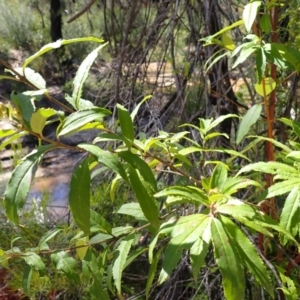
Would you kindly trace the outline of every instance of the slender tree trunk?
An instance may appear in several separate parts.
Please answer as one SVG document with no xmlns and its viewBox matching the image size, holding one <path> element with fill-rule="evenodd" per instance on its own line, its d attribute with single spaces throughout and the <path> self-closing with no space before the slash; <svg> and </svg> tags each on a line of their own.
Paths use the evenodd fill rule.
<svg viewBox="0 0 300 300">
<path fill-rule="evenodd" d="M 50 11 L 51 31 L 51 37 L 52 41 L 56 41 L 60 39 L 62 39 L 62 17 L 61 0 L 51 0 L 50 5 Z"/>
</svg>

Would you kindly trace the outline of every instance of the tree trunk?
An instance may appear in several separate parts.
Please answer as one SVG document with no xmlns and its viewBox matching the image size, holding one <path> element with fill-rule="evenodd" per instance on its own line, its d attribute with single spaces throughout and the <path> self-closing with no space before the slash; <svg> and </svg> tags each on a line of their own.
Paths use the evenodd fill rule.
<svg viewBox="0 0 300 300">
<path fill-rule="evenodd" d="M 62 17 L 61 0 L 51 0 L 50 5 L 50 11 L 51 31 L 51 37 L 52 41 L 56 41 L 60 39 L 62 39 Z"/>
</svg>

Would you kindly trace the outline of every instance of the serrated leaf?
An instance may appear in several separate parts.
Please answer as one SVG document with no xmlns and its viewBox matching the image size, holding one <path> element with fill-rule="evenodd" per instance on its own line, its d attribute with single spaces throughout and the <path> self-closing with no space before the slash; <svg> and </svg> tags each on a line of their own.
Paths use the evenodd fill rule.
<svg viewBox="0 0 300 300">
<path fill-rule="evenodd" d="M 279 173 L 285 174 L 292 177 L 297 177 L 299 173 L 297 169 L 286 164 L 278 162 L 272 161 L 268 162 L 260 162 L 247 165 L 240 170 L 237 174 L 237 176 L 242 173 L 248 172 L 251 171 L 257 171 L 265 173 L 273 174 L 275 175 Z"/>
<path fill-rule="evenodd" d="M 110 169 L 118 174 L 127 182 L 128 182 L 128 178 L 123 166 L 119 160 L 111 153 L 103 150 L 98 146 L 90 144 L 85 144 L 83 143 L 78 145 L 78 147 L 84 149 L 89 152 L 97 158 L 99 162 L 103 163 L 106 166 Z"/>
<path fill-rule="evenodd" d="M 29 192 L 30 185 L 33 179 L 39 163 L 46 151 L 47 151 L 54 147 L 54 145 L 46 145 L 34 150 L 29 154 L 24 157 L 21 162 L 14 170 L 8 183 L 4 196 L 5 209 L 8 219 L 15 223 L 19 223 L 18 209 L 20 209 L 24 206 L 28 192 Z"/>
<path fill-rule="evenodd" d="M 73 43 L 84 42 L 93 42 L 102 43 L 105 41 L 104 40 L 93 37 L 84 37 L 82 38 L 78 38 L 66 40 L 59 40 L 55 42 L 50 43 L 44 46 L 37 52 L 33 55 L 26 59 L 22 67 L 24 68 L 22 69 L 26 68 L 27 65 L 37 58 L 46 53 L 54 49 L 60 48 L 61 46 Z"/>
<path fill-rule="evenodd" d="M 113 274 L 114 281 L 118 292 L 118 295 L 121 295 L 121 286 L 122 272 L 123 272 L 127 257 L 134 239 L 134 234 L 131 234 L 121 241 L 119 245 L 116 250 L 117 254 L 116 252 L 117 257 L 114 262 L 112 270 Z"/>
<path fill-rule="evenodd" d="M 113 236 L 108 234 L 98 233 L 100 234 L 98 234 L 94 236 L 90 239 L 89 244 L 93 245 L 94 244 L 98 244 L 111 239 L 113 238 Z"/>
<path fill-rule="evenodd" d="M 208 198 L 208 196 L 200 189 L 193 186 L 189 186 L 185 187 L 181 186 L 172 186 L 174 187 L 169 187 L 155 194 L 154 197 L 158 198 L 161 197 L 170 196 L 174 196 L 183 198 L 192 203 L 197 204 L 203 204 L 207 206 L 210 205 Z"/>
<path fill-rule="evenodd" d="M 79 128 L 86 124 L 94 121 L 103 120 L 103 118 L 111 113 L 110 111 L 103 108 L 89 108 L 91 109 L 80 110 L 76 112 L 73 113 L 65 119 L 59 132 L 58 131 L 58 136 L 69 135 L 75 132 Z"/>
<path fill-rule="evenodd" d="M 72 213 L 74 219 L 79 228 L 89 235 L 90 229 L 90 176 L 89 163 L 88 159 L 83 159 L 77 167 L 73 173 L 71 179 L 70 183 L 69 200 L 70 209 Z"/>
<path fill-rule="evenodd" d="M 145 220 L 146 218 L 144 215 L 143 211 L 142 211 L 139 203 L 124 203 L 116 212 L 116 213 L 121 214 L 129 215 L 134 217 L 138 220 Z"/>
<path fill-rule="evenodd" d="M 270 77 L 265 77 L 267 78 L 262 78 L 262 79 L 261 83 L 259 83 L 255 84 L 255 89 L 258 94 L 263 97 L 268 96 L 271 92 L 275 90 L 277 84 L 276 83 L 274 79 Z"/>
<path fill-rule="evenodd" d="M 219 191 L 221 191 L 225 182 L 226 182 L 227 178 L 228 171 L 227 170 L 224 166 L 223 164 L 217 164 L 215 168 L 214 169 L 210 182 L 210 189 L 213 189 L 218 188 Z"/>
<path fill-rule="evenodd" d="M 198 276 L 200 269 L 203 265 L 206 256 L 211 242 L 211 231 L 210 226 L 207 226 L 201 236 L 196 241 L 193 245 L 190 250 L 191 263 L 193 276 L 195 281 L 197 281 Z"/>
<path fill-rule="evenodd" d="M 267 198 L 271 198 L 275 196 L 281 195 L 290 192 L 295 186 L 299 187 L 300 183 L 300 178 L 291 178 L 291 179 L 280 182 L 274 184 L 270 187 L 268 189 L 268 193 Z"/>
<path fill-rule="evenodd" d="M 157 184 L 155 178 L 151 169 L 146 162 L 139 157 L 139 156 L 134 154 L 129 151 L 123 151 L 118 153 L 118 156 L 128 163 L 135 169 L 137 169 L 144 179 L 151 187 L 153 191 L 157 191 Z"/>
<path fill-rule="evenodd" d="M 262 109 L 262 105 L 260 104 L 255 104 L 248 110 L 244 117 L 243 117 L 238 129 L 236 139 L 236 144 L 239 144 L 244 137 L 248 132 L 251 126 L 256 123 L 256 122 L 260 116 Z"/>
<path fill-rule="evenodd" d="M 154 228 L 158 228 L 159 226 L 159 219 L 158 217 L 159 213 L 157 205 L 153 196 L 149 195 L 146 189 L 140 179 L 136 171 L 136 170 L 131 167 L 129 167 L 129 176 L 132 188 L 133 189 L 141 208 L 145 216 Z"/>
<path fill-rule="evenodd" d="M 299 186 L 295 186 L 291 191 L 286 200 L 285 201 L 283 209 L 280 216 L 280 226 L 291 233 L 294 236 L 296 236 L 298 229 L 298 225 L 300 222 L 300 195 Z M 284 246 L 288 241 L 285 235 L 281 235 L 281 242 Z"/>
<path fill-rule="evenodd" d="M 173 231 L 175 234 L 168 244 L 165 251 L 164 256 L 163 264 L 162 265 L 162 269 L 159 276 L 158 284 L 161 284 L 168 279 L 172 271 L 176 266 L 182 255 L 182 250 L 186 249 L 190 249 L 194 242 L 202 235 L 204 231 L 207 227 L 210 221 L 209 217 L 205 215 L 194 220 L 187 223 L 182 224 L 183 229 L 180 229 L 178 223 L 176 225 L 176 230 L 174 226 Z M 181 232 L 180 234 L 178 233 L 179 229 Z"/>
<path fill-rule="evenodd" d="M 252 185 L 254 186 L 261 187 L 261 184 L 256 181 L 245 178 L 237 177 L 239 178 L 233 177 L 229 178 L 228 177 L 226 181 L 224 184 L 222 190 L 221 188 L 221 193 L 225 195 L 231 195 L 235 193 L 240 189 L 248 187 Z"/>
<path fill-rule="evenodd" d="M 235 224 L 228 218 L 224 216 L 221 216 L 221 221 L 226 230 L 230 235 L 228 236 L 230 243 L 235 245 L 236 248 L 241 260 L 243 265 L 245 265 L 254 277 L 257 282 L 274 298 L 273 285 L 268 275 L 267 270 L 261 259 L 258 254 L 253 244 L 249 240 L 243 233 L 239 227 Z M 243 278 L 245 276 L 242 274 Z"/>
<path fill-rule="evenodd" d="M 216 207 L 216 212 L 224 214 L 232 215 L 234 218 L 237 214 L 237 216 L 242 217 L 253 218 L 257 213 L 257 212 L 254 207 L 247 204 L 240 200 L 236 199 L 230 199 L 224 204 L 220 205 Z"/>
<path fill-rule="evenodd" d="M 248 32 L 250 32 L 253 24 L 256 18 L 258 9 L 261 5 L 261 1 L 254 1 L 252 2 L 247 4 L 244 9 L 243 12 L 243 16 L 242 18 L 244 22 L 245 27 Z"/>
<path fill-rule="evenodd" d="M 41 257 L 34 252 L 26 252 L 22 257 L 28 265 L 34 268 L 35 270 L 40 271 L 44 271 L 45 269 L 45 265 L 42 260 Z"/>
<path fill-rule="evenodd" d="M 46 120 L 50 117 L 56 114 L 56 112 L 54 109 L 48 108 L 41 108 L 32 114 L 30 121 L 30 126 L 32 131 L 41 135 L 46 123 Z"/>
<path fill-rule="evenodd" d="M 226 299 L 237 300 L 244 299 L 245 287 L 244 272 L 240 258 L 234 245 L 229 242 L 230 238 L 223 225 L 217 218 L 213 218 L 211 224 L 211 234 L 213 243 L 214 251 L 214 255 L 220 270 L 222 277 L 222 283 L 224 290 L 224 294 Z"/>
<path fill-rule="evenodd" d="M 80 280 L 77 268 L 77 261 L 66 253 L 67 252 L 61 251 L 56 253 L 52 253 L 50 257 L 55 266 L 57 270 L 62 270 L 67 277 L 67 278 L 75 284 L 78 285 L 80 284 Z"/>
<path fill-rule="evenodd" d="M 23 275 L 22 281 L 22 285 L 23 291 L 25 295 L 30 296 L 30 289 L 32 274 L 32 267 L 28 265 L 25 268 Z"/>
<path fill-rule="evenodd" d="M 111 226 L 109 224 L 102 216 L 93 210 L 90 210 L 90 214 L 91 224 L 93 227 L 98 228 L 96 229 L 105 232 L 103 233 L 107 233 L 111 234 L 112 232 Z"/>
<path fill-rule="evenodd" d="M 83 61 L 77 71 L 73 83 L 73 90 L 72 97 L 74 100 L 76 109 L 80 109 L 80 105 L 83 86 L 83 85 L 87 78 L 88 74 L 89 71 L 93 63 L 97 57 L 99 51 L 107 44 L 103 44 L 98 47 L 90 53 L 89 54 Z"/>
</svg>

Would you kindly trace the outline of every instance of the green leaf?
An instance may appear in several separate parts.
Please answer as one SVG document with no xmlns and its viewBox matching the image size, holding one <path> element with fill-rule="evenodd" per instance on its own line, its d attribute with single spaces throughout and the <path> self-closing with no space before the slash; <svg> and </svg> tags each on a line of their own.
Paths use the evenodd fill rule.
<svg viewBox="0 0 300 300">
<path fill-rule="evenodd" d="M 225 195 L 231 195 L 235 193 L 240 189 L 248 187 L 252 185 L 254 186 L 261 187 L 261 184 L 256 181 L 245 178 L 237 177 L 233 177 L 231 178 L 227 178 L 226 182 L 224 183 L 223 187 L 220 192 Z"/>
<path fill-rule="evenodd" d="M 257 75 L 258 83 L 261 83 L 262 79 L 264 76 L 266 68 L 267 60 L 266 55 L 263 49 L 264 48 L 259 48 L 257 52 L 256 53 L 256 65 Z"/>
<path fill-rule="evenodd" d="M 46 88 L 46 82 L 42 76 L 38 73 L 33 70 L 34 69 L 28 68 L 15 68 L 14 70 L 25 77 L 26 79 L 36 87 L 41 90 L 45 90 Z"/>
<path fill-rule="evenodd" d="M 160 248 L 155 255 L 152 261 L 148 275 L 146 286 L 146 299 L 148 299 L 150 290 L 152 286 L 153 281 L 155 277 L 156 272 L 159 259 L 161 255 L 162 251 L 165 248 Z"/>
<path fill-rule="evenodd" d="M 197 204 L 202 204 L 208 206 L 210 205 L 208 198 L 208 196 L 200 189 L 193 186 L 189 186 L 185 187 L 181 186 L 172 186 L 174 187 L 169 187 L 155 194 L 154 197 L 158 198 L 161 197 L 170 196 L 174 196 L 183 198 L 192 203 Z"/>
<path fill-rule="evenodd" d="M 23 132 L 19 132 L 15 134 L 1 143 L 0 148 L 0 150 L 4 149 L 7 146 L 12 143 L 16 140 L 20 138 L 21 137 L 26 136 L 24 135 L 29 134 L 25 131 L 21 131 Z"/>
<path fill-rule="evenodd" d="M 257 51 L 258 47 L 253 43 L 251 43 L 252 45 L 252 47 L 246 47 L 242 48 L 241 52 L 240 52 L 239 56 L 235 62 L 234 63 L 232 67 L 233 68 L 237 67 L 240 64 L 246 61 L 253 53 Z"/>
<path fill-rule="evenodd" d="M 77 109 L 81 109 L 80 105 L 82 92 L 84 83 L 87 79 L 88 73 L 93 63 L 97 57 L 98 55 L 99 50 L 103 48 L 106 44 L 103 44 L 98 47 L 89 54 L 84 60 L 77 71 L 76 75 L 73 82 L 73 90 L 72 97 L 75 102 L 75 108 Z"/>
<path fill-rule="evenodd" d="M 152 95 L 148 95 L 144 97 L 140 103 L 138 103 L 132 112 L 130 116 L 131 116 L 132 121 L 134 121 L 135 118 L 141 105 L 149 99 L 152 98 Z"/>
<path fill-rule="evenodd" d="M 84 110 L 80 110 L 76 112 L 73 113 L 65 119 L 60 130 L 58 134 L 58 136 L 67 135 L 73 134 L 77 129 L 90 122 L 99 120 L 102 121 L 104 117 L 112 113 L 110 111 L 103 108 L 98 108 L 94 107 L 96 108 L 92 108 Z"/>
<path fill-rule="evenodd" d="M 46 123 L 46 120 L 50 117 L 56 114 L 56 112 L 54 109 L 48 108 L 41 108 L 32 114 L 30 121 L 30 126 L 32 131 L 41 135 Z"/>
<path fill-rule="evenodd" d="M 106 234 L 100 233 L 96 235 L 91 238 L 89 242 L 90 245 L 97 244 L 107 241 L 113 238 L 113 236 L 108 234 Z"/>
<path fill-rule="evenodd" d="M 53 49 L 56 49 L 61 47 L 61 46 L 73 43 L 84 42 L 92 42 L 103 43 L 103 41 L 104 40 L 93 37 L 85 37 L 81 38 L 78 38 L 66 40 L 59 40 L 55 42 L 51 43 L 50 43 L 42 47 L 38 52 L 26 59 L 22 67 L 24 68 L 22 69 L 26 68 L 27 65 L 37 58 Z"/>
<path fill-rule="evenodd" d="M 64 272 L 64 273 L 70 281 L 72 281 L 75 285 L 79 285 L 80 283 L 80 279 L 77 268 L 77 263 L 75 259 L 70 256 L 64 251 L 61 251 L 56 253 L 52 253 L 50 257 L 53 263 L 57 270 L 60 270 Z"/>
<path fill-rule="evenodd" d="M 204 260 L 207 254 L 211 240 L 211 231 L 210 226 L 207 226 L 202 234 L 196 241 L 193 245 L 190 250 L 190 254 L 192 270 L 193 276 L 195 281 L 197 281 L 200 269 L 203 265 L 204 264 Z"/>
<path fill-rule="evenodd" d="M 224 216 L 221 216 L 221 220 L 222 224 L 228 233 L 229 240 L 230 244 L 235 245 L 237 251 L 243 265 L 245 265 L 259 284 L 261 286 L 274 298 L 273 285 L 268 275 L 267 270 L 261 259 L 258 254 L 253 244 L 249 240 L 243 233 L 239 227 L 235 224 L 228 218 Z"/>
<path fill-rule="evenodd" d="M 22 281 L 22 285 L 23 291 L 25 295 L 30 296 L 30 289 L 32 274 L 32 267 L 28 265 L 25 268 L 23 275 Z"/>
<path fill-rule="evenodd" d="M 231 50 L 229 51 L 233 51 L 235 49 L 235 45 L 233 40 L 232 39 L 229 35 L 226 34 L 228 33 L 223 33 L 221 36 L 222 41 L 226 49 Z"/>
<path fill-rule="evenodd" d="M 12 129 L 1 129 L 0 132 L 0 137 L 1 139 L 6 137 L 9 136 L 10 136 L 16 133 L 16 131 Z"/>
<path fill-rule="evenodd" d="M 277 141 L 273 139 L 260 136 L 249 136 L 252 137 L 259 139 L 257 140 L 264 141 L 268 141 L 275 145 L 277 147 L 288 153 L 292 151 L 289 147 L 280 142 Z"/>
<path fill-rule="evenodd" d="M 45 233 L 40 240 L 38 246 L 39 249 L 43 248 L 43 247 L 48 241 L 54 237 L 60 232 L 62 231 L 62 228 L 55 228 L 53 229 L 52 229 Z"/>
<path fill-rule="evenodd" d="M 288 176 L 294 177 L 298 176 L 298 170 L 295 168 L 283 163 L 271 161 L 269 162 L 260 162 L 247 165 L 240 170 L 237 174 L 237 176 L 242 173 L 243 173 L 251 171 L 257 171 L 265 173 L 273 174 L 275 175 L 279 173 L 284 174 Z"/>
<path fill-rule="evenodd" d="M 238 115 L 232 114 L 228 114 L 226 115 L 220 116 L 208 125 L 205 129 L 206 133 L 208 132 L 217 126 L 226 119 L 231 118 L 238 118 Z"/>
<path fill-rule="evenodd" d="M 31 128 L 30 127 L 29 123 L 33 113 L 35 110 L 34 101 L 32 97 L 25 95 L 21 93 L 16 94 L 13 92 L 12 92 L 10 97 L 11 101 L 15 104 L 17 108 L 20 112 L 23 119 L 25 125 L 29 128 Z"/>
<path fill-rule="evenodd" d="M 219 191 L 221 191 L 225 182 L 226 182 L 227 178 L 227 170 L 224 166 L 223 164 L 217 164 L 213 172 L 210 182 L 210 189 L 213 189 L 218 188 Z"/>
<path fill-rule="evenodd" d="M 242 217 L 253 218 L 257 213 L 257 212 L 254 207 L 244 203 L 243 201 L 236 199 L 230 199 L 224 204 L 220 205 L 216 207 L 216 212 L 224 214 L 232 215 L 233 217 L 237 216 Z"/>
<path fill-rule="evenodd" d="M 22 257 L 28 265 L 32 267 L 36 270 L 41 272 L 45 270 L 45 265 L 42 260 L 41 257 L 34 252 L 26 252 Z"/>
<path fill-rule="evenodd" d="M 84 233 L 89 234 L 90 230 L 90 176 L 89 163 L 88 159 L 83 159 L 77 167 L 73 173 L 71 178 L 69 196 L 69 203 L 72 214 L 76 223 L 80 229 L 84 231 Z"/>
<path fill-rule="evenodd" d="M 246 4 L 244 9 L 243 12 L 243 16 L 242 18 L 244 22 L 245 27 L 248 32 L 250 32 L 253 24 L 255 20 L 257 15 L 258 9 L 261 5 L 261 1 L 253 1 L 253 2 Z"/>
<path fill-rule="evenodd" d="M 4 195 L 5 201 L 5 209 L 8 219 L 15 223 L 19 223 L 18 209 L 20 209 L 24 206 L 28 192 L 29 192 L 30 185 L 33 179 L 39 163 L 46 151 L 47 151 L 54 147 L 54 145 L 46 145 L 34 150 L 29 154 L 24 157 L 21 162 L 14 170 L 9 181 Z"/>
<path fill-rule="evenodd" d="M 113 268 L 112 270 L 116 288 L 117 288 L 118 294 L 119 295 L 121 295 L 121 286 L 122 272 L 123 272 L 127 257 L 134 239 L 134 234 L 130 234 L 126 238 L 122 240 L 116 250 L 116 254 L 117 256 L 113 264 Z"/>
<path fill-rule="evenodd" d="M 260 26 L 263 32 L 267 34 L 271 31 L 271 18 L 269 14 L 264 13 L 260 18 L 259 21 Z"/>
<path fill-rule="evenodd" d="M 118 152 L 118 156 L 128 163 L 135 169 L 137 169 L 144 179 L 151 187 L 153 191 L 157 191 L 157 185 L 156 180 L 151 169 L 145 161 L 141 159 L 138 155 L 134 154 L 129 151 L 121 151 L 123 152 Z"/>
<path fill-rule="evenodd" d="M 255 84 L 255 89 L 257 93 L 263 97 L 268 96 L 271 92 L 275 90 L 276 86 L 276 83 L 274 79 L 270 77 L 265 77 L 267 78 L 262 78 L 262 79 L 261 83 L 259 83 Z"/>
<path fill-rule="evenodd" d="M 244 299 L 245 287 L 244 272 L 241 261 L 234 244 L 230 243 L 230 237 L 226 231 L 223 224 L 217 219 L 213 217 L 211 224 L 211 232 L 214 249 L 214 255 L 220 270 L 222 277 L 222 283 L 224 290 L 225 299 L 236 300 Z"/>
<path fill-rule="evenodd" d="M 300 195 L 299 186 L 295 186 L 291 191 L 286 200 L 285 201 L 283 209 L 280 216 L 280 226 L 286 230 L 292 233 L 293 236 L 296 236 L 298 228 L 298 226 L 300 222 Z M 281 235 L 281 242 L 284 246 L 288 241 L 285 235 Z"/>
<path fill-rule="evenodd" d="M 289 300 L 299 300 L 299 295 L 297 289 L 296 285 L 295 287 L 295 282 L 290 277 L 286 276 L 285 272 L 286 271 L 278 266 L 276 266 L 278 272 L 282 281 L 283 285 L 283 287 L 276 289 L 280 289 L 283 291 L 286 298 L 284 299 Z"/>
<path fill-rule="evenodd" d="M 112 232 L 111 226 L 109 224 L 102 216 L 93 210 L 90 210 L 90 216 L 91 224 L 95 230 L 100 231 L 106 233 L 111 234 Z"/>
<path fill-rule="evenodd" d="M 103 150 L 98 146 L 90 144 L 85 144 L 83 143 L 78 145 L 78 147 L 83 149 L 89 152 L 96 157 L 98 161 L 102 163 L 110 169 L 118 174 L 127 182 L 128 182 L 128 178 L 126 173 L 121 162 L 111 153 Z"/>
<path fill-rule="evenodd" d="M 118 116 L 123 136 L 130 141 L 133 142 L 134 138 L 134 129 L 133 122 L 129 113 L 126 108 L 119 104 L 117 104 Z"/>
<path fill-rule="evenodd" d="M 159 226 L 159 217 L 158 219 L 159 213 L 158 208 L 154 197 L 148 194 L 148 193 L 140 179 L 136 171 L 136 170 L 131 167 L 129 167 L 129 176 L 132 188 L 136 196 L 142 210 L 145 216 L 154 228 L 158 228 Z"/>
<path fill-rule="evenodd" d="M 256 123 L 256 122 L 260 116 L 262 108 L 262 105 L 260 104 L 255 104 L 248 110 L 244 117 L 243 117 L 238 129 L 236 139 L 237 146 L 248 132 L 251 126 Z"/>
<path fill-rule="evenodd" d="M 174 226 L 173 231 L 175 235 L 170 241 L 166 248 L 164 255 L 164 261 L 163 259 L 162 269 L 159 276 L 158 284 L 162 284 L 163 282 L 167 280 L 171 273 L 178 263 L 180 259 L 182 254 L 182 250 L 190 248 L 198 239 L 202 235 L 204 231 L 208 226 L 210 222 L 210 218 L 206 215 L 202 216 L 203 217 L 198 216 L 198 218 L 191 221 L 180 224 L 176 223 L 176 230 Z M 186 217 L 185 220 L 189 220 Z M 181 231 L 181 233 L 178 232 Z"/>
<path fill-rule="evenodd" d="M 146 219 L 144 215 L 143 211 L 142 211 L 139 203 L 124 203 L 115 213 L 128 215 L 132 216 L 138 220 L 144 220 Z"/>
<path fill-rule="evenodd" d="M 269 186 L 267 198 L 270 198 L 287 193 L 291 191 L 294 187 L 299 187 L 300 183 L 300 178 L 291 178 L 291 179 L 276 183 L 270 187 Z"/>
</svg>

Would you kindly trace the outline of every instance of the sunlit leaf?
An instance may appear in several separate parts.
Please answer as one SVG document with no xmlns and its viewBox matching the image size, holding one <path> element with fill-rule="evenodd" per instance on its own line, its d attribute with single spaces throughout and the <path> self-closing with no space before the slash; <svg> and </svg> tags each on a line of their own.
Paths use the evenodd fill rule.
<svg viewBox="0 0 300 300">
<path fill-rule="evenodd" d="M 299 186 L 295 186 L 291 191 L 286 200 L 285 201 L 283 209 L 280 216 L 280 226 L 288 231 L 292 233 L 293 236 L 296 236 L 298 229 L 298 225 L 300 221 L 300 195 Z M 285 235 L 281 235 L 281 242 L 284 246 L 288 241 Z"/>
<path fill-rule="evenodd" d="M 93 42 L 102 43 L 103 41 L 104 40 L 93 37 L 85 37 L 81 38 L 78 38 L 66 40 L 59 40 L 55 42 L 50 43 L 44 46 L 37 52 L 33 55 L 26 59 L 22 67 L 24 68 L 22 69 L 26 68 L 27 65 L 40 56 L 50 51 L 50 50 L 60 48 L 61 46 L 73 43 L 84 42 Z"/>
<path fill-rule="evenodd" d="M 48 108 L 41 108 L 32 114 L 30 121 L 30 126 L 32 131 L 41 135 L 46 123 L 46 120 L 50 117 L 56 114 L 56 112 L 54 109 Z"/>
<path fill-rule="evenodd" d="M 34 252 L 26 252 L 22 257 L 28 265 L 34 268 L 35 270 L 40 271 L 44 271 L 45 269 L 45 265 L 40 256 L 38 255 Z"/>
<path fill-rule="evenodd" d="M 67 135 L 69 135 L 75 132 L 79 128 L 88 123 L 95 121 L 102 121 L 104 117 L 112 113 L 110 111 L 103 108 L 90 108 L 92 109 L 81 110 L 73 113 L 65 119 L 62 125 L 58 134 L 58 136 Z"/>
<path fill-rule="evenodd" d="M 273 285 L 268 275 L 267 270 L 261 259 L 258 254 L 254 246 L 237 225 L 233 223 L 230 219 L 224 216 L 221 216 L 221 221 L 226 230 L 230 235 L 228 236 L 231 244 L 235 244 L 236 249 L 241 259 L 242 264 L 245 265 L 254 277 L 257 282 L 274 298 Z"/>
<path fill-rule="evenodd" d="M 248 32 L 250 32 L 253 24 L 256 18 L 258 9 L 261 5 L 261 1 L 253 1 L 253 2 L 246 4 L 243 11 L 243 19 L 245 27 Z"/>
<path fill-rule="evenodd" d="M 121 295 L 121 286 L 122 272 L 123 272 L 127 257 L 134 239 L 134 234 L 131 234 L 124 238 L 120 243 L 116 250 L 116 258 L 113 264 L 113 268 L 112 270 L 116 288 L 117 288 L 118 294 Z"/>
<path fill-rule="evenodd" d="M 221 36 L 223 44 L 224 44 L 225 48 L 226 48 L 231 51 L 235 49 L 235 45 L 232 39 L 227 33 L 223 33 Z"/>
<path fill-rule="evenodd" d="M 102 163 L 110 169 L 120 175 L 124 180 L 128 182 L 127 174 L 126 173 L 121 163 L 116 157 L 116 156 L 111 153 L 107 151 L 103 150 L 98 146 L 90 144 L 85 144 L 83 143 L 78 145 L 78 147 L 84 149 L 89 152 L 96 157 L 98 161 Z"/>
<path fill-rule="evenodd" d="M 219 191 L 221 191 L 225 182 L 226 182 L 227 178 L 227 170 L 224 166 L 223 164 L 217 164 L 213 172 L 210 182 L 210 189 L 213 189 L 218 188 Z"/>
<path fill-rule="evenodd" d="M 265 77 L 267 78 L 262 78 L 262 79 L 261 83 L 259 83 L 255 84 L 255 89 L 258 94 L 264 97 L 269 95 L 272 91 L 274 91 L 276 87 L 276 83 L 274 79 L 270 77 Z"/>
<path fill-rule="evenodd" d="M 238 129 L 236 138 L 236 142 L 238 145 L 247 133 L 248 133 L 251 126 L 256 123 L 261 114 L 262 106 L 261 104 L 255 104 L 248 110 L 244 117 L 243 117 Z"/>
<path fill-rule="evenodd" d="M 226 299 L 239 300 L 244 298 L 245 289 L 245 285 L 244 272 L 242 262 L 236 249 L 234 245 L 229 242 L 230 237 L 224 228 L 224 226 L 217 218 L 213 218 L 211 225 L 211 233 L 214 249 L 214 255 L 221 273 L 222 277 L 222 283 Z"/>
<path fill-rule="evenodd" d="M 127 109 L 121 105 L 119 104 L 117 104 L 118 116 L 122 133 L 123 136 L 127 139 L 132 142 L 134 139 L 134 128 L 132 119 Z"/>
</svg>

